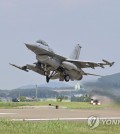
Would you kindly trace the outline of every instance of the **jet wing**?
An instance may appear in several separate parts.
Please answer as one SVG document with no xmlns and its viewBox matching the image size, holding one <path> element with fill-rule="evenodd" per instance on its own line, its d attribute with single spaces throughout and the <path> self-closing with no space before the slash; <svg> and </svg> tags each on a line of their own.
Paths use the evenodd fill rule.
<svg viewBox="0 0 120 134">
<path fill-rule="evenodd" d="M 52 56 L 62 62 L 63 61 L 67 60 L 66 59 L 65 57 L 55 54 Z"/>
<path fill-rule="evenodd" d="M 54 58 L 62 62 L 63 61 L 67 59 L 67 58 L 64 57 L 55 53 L 45 50 L 44 51 L 42 50 L 41 52 L 39 48 L 37 55 L 46 55 Z"/>
<path fill-rule="evenodd" d="M 99 67 L 104 68 L 104 66 L 109 65 L 110 67 L 113 66 L 114 62 L 110 62 L 106 60 L 101 60 L 104 62 L 97 62 L 99 63 L 87 61 L 74 60 L 70 59 L 66 59 L 66 61 L 73 63 L 79 67 L 82 68 L 93 68 L 94 70 L 95 67 Z"/>
<path fill-rule="evenodd" d="M 31 44 L 29 44 L 25 43 L 26 47 L 32 51 L 37 55 L 46 55 L 54 58 L 57 59 L 62 62 L 62 60 L 63 62 L 66 58 L 55 53 L 53 51 L 51 48 L 47 47 L 47 49 L 43 48 L 42 47 Z"/>
<path fill-rule="evenodd" d="M 66 60 L 67 58 L 64 57 L 55 53 L 50 52 L 46 50 L 44 52 L 37 54 L 40 55 L 46 55 L 51 57 L 61 62 Z"/>
</svg>

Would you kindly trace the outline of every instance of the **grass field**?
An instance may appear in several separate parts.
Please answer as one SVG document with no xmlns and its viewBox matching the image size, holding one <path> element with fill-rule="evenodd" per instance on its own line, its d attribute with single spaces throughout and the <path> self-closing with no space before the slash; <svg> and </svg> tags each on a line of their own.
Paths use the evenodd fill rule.
<svg viewBox="0 0 120 134">
<path fill-rule="evenodd" d="M 108 106 L 106 105 L 96 106 L 92 105 L 88 102 L 58 102 L 52 101 L 48 100 L 50 101 L 45 101 L 31 102 L 0 102 L 0 108 L 17 108 L 21 106 L 48 106 L 49 104 L 61 106 L 59 107 L 65 107 L 71 109 L 100 109 Z"/>
<path fill-rule="evenodd" d="M 112 134 L 119 133 L 120 131 L 120 126 L 118 125 L 105 126 L 101 124 L 96 128 L 92 130 L 91 130 L 87 124 L 87 122 L 76 122 L 58 121 L 40 122 L 18 122 L 3 120 L 1 120 L 0 123 L 0 134 L 57 134 L 55 133 L 62 134 Z"/>
</svg>

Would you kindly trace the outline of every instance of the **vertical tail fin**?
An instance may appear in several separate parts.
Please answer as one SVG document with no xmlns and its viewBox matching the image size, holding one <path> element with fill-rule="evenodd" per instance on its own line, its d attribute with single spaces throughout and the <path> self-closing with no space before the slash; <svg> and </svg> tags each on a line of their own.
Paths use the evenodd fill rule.
<svg viewBox="0 0 120 134">
<path fill-rule="evenodd" d="M 77 59 L 75 60 L 79 59 L 80 53 L 80 51 L 82 47 L 78 44 L 77 44 L 74 49 L 70 56 L 70 59 Z"/>
</svg>

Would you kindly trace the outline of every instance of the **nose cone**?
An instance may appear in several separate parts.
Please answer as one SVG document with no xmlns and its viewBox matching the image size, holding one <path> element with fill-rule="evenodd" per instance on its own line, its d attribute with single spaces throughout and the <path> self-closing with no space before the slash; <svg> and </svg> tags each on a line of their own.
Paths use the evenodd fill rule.
<svg viewBox="0 0 120 134">
<path fill-rule="evenodd" d="M 28 44 L 25 43 L 26 47 L 32 51 L 34 51 L 38 48 L 37 47 L 36 45 Z"/>
</svg>

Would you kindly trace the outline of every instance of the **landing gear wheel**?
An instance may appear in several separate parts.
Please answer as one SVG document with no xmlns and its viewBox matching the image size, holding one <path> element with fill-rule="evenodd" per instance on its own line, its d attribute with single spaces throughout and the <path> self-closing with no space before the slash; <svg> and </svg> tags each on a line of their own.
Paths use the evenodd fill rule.
<svg viewBox="0 0 120 134">
<path fill-rule="evenodd" d="M 49 76 L 46 76 L 46 81 L 48 84 L 50 79 Z"/>
<path fill-rule="evenodd" d="M 67 83 L 70 79 L 69 75 L 65 75 L 65 77 L 64 78 Z"/>
<path fill-rule="evenodd" d="M 83 76 L 81 75 L 79 79 L 80 80 L 82 80 Z"/>
</svg>

